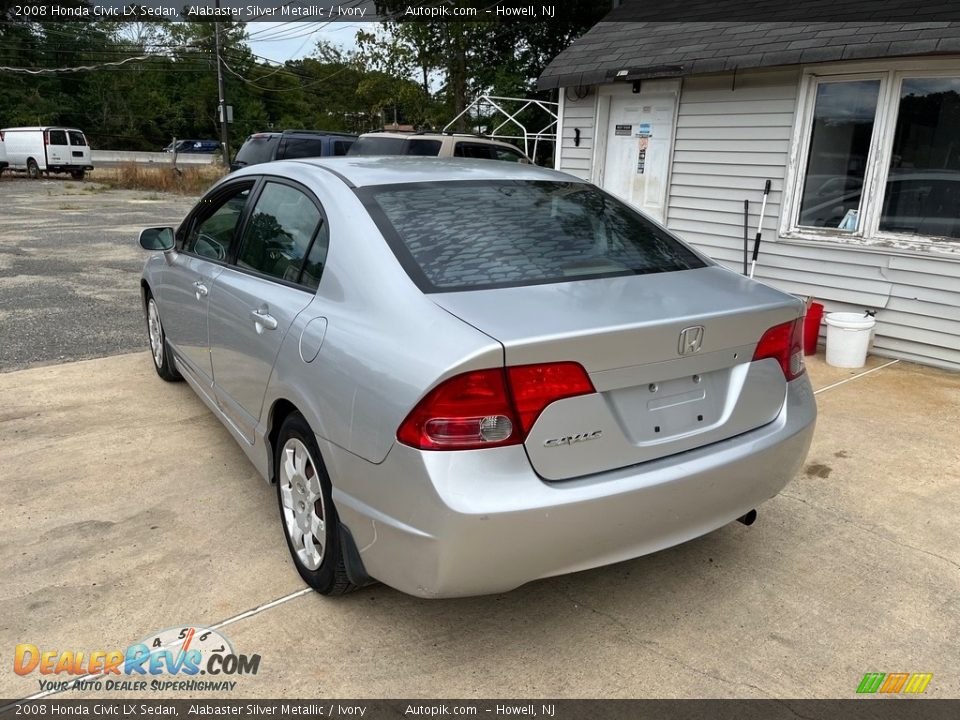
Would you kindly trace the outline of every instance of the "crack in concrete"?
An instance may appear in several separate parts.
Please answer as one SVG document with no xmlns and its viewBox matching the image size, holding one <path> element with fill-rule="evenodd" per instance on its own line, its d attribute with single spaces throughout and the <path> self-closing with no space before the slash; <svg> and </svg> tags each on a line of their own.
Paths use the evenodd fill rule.
<svg viewBox="0 0 960 720">
<path fill-rule="evenodd" d="M 610 621 L 626 633 L 632 641 L 643 645 L 656 655 L 701 676 L 713 679 L 726 685 L 733 687 L 741 686 L 750 688 L 758 692 L 763 696 L 769 697 L 769 693 L 756 685 L 740 681 L 731 680 L 688 664 L 676 656 L 664 651 L 658 642 L 636 637 L 635 633 L 624 621 L 609 613 L 598 609 L 576 598 L 562 590 L 558 590 L 559 595 L 576 606 L 582 607 L 595 614 Z"/>
<path fill-rule="evenodd" d="M 843 522 L 871 535 L 894 545 L 910 549 L 915 551 L 946 562 L 955 568 L 960 570 L 960 564 L 949 558 L 913 545 L 895 540 L 885 536 L 872 528 L 860 524 L 843 515 L 834 509 L 817 505 L 797 496 L 782 492 L 781 491 L 780 496 L 797 501 L 819 512 L 828 512 Z"/>
</svg>

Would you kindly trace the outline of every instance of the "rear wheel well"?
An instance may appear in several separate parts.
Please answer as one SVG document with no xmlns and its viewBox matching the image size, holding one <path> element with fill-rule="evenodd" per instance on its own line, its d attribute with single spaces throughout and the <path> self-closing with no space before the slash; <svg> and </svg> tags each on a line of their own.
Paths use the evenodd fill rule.
<svg viewBox="0 0 960 720">
<path fill-rule="evenodd" d="M 288 416 L 295 412 L 299 412 L 298 408 L 291 402 L 282 398 L 276 401 L 273 405 L 270 412 L 269 417 L 267 438 L 268 442 L 268 460 L 269 476 L 268 480 L 271 484 L 275 482 L 274 464 L 275 450 L 277 445 L 280 429 Z M 317 460 L 323 462 L 322 457 Z"/>
</svg>

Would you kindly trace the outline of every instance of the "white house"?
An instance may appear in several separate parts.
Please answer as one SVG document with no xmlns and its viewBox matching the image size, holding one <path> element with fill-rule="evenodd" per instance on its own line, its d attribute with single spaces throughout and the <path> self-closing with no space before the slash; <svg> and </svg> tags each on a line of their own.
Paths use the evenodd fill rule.
<svg viewBox="0 0 960 720">
<path fill-rule="evenodd" d="M 539 79 L 539 87 L 559 89 L 560 123 L 556 167 L 592 181 L 629 200 L 719 262 L 741 270 L 744 244 L 744 201 L 749 200 L 748 236 L 756 233 L 765 181 L 773 182 L 763 224 L 763 243 L 755 277 L 794 294 L 815 297 L 830 311 L 876 309 L 875 353 L 960 371 L 960 23 L 601 22 L 553 60 Z"/>
</svg>

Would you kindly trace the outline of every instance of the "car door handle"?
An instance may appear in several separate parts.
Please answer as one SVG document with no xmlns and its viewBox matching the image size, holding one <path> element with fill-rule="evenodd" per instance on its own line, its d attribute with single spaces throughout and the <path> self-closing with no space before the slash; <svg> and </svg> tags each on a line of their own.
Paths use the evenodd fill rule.
<svg viewBox="0 0 960 720">
<path fill-rule="evenodd" d="M 201 281 L 197 281 L 193 284 L 195 288 L 196 297 L 199 301 L 203 297 L 207 296 L 209 291 L 206 285 Z"/>
<path fill-rule="evenodd" d="M 255 310 L 251 312 L 251 317 L 254 319 L 256 331 L 260 334 L 264 329 L 271 330 L 275 330 L 278 326 L 277 320 L 271 315 L 265 311 L 261 310 Z"/>
</svg>

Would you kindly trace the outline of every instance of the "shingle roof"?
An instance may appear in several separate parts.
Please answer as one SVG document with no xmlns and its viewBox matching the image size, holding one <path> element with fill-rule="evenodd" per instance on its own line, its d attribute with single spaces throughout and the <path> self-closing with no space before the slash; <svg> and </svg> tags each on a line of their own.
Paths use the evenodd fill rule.
<svg viewBox="0 0 960 720">
<path fill-rule="evenodd" d="M 546 68 L 538 80 L 539 89 L 597 84 L 612 81 L 620 71 L 627 71 L 620 79 L 629 80 L 656 77 L 673 77 L 750 68 L 912 55 L 960 53 L 960 22 L 933 21 L 923 22 L 617 22 L 618 11 L 614 11 L 556 57 Z"/>
</svg>

